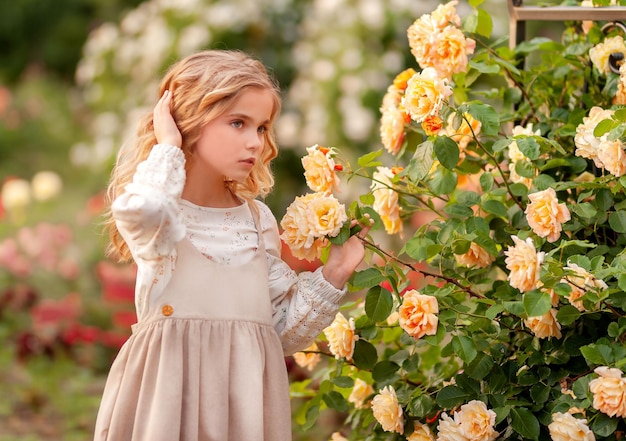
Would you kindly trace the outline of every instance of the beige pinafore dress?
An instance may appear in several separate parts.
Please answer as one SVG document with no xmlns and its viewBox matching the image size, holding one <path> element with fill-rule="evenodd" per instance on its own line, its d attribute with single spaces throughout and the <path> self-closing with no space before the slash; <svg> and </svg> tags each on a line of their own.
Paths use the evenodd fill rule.
<svg viewBox="0 0 626 441">
<path fill-rule="evenodd" d="M 281 344 L 272 324 L 272 311 L 268 286 L 268 271 L 262 234 L 257 234 L 259 245 L 252 260 L 242 265 L 221 265 L 210 260 L 200 253 L 187 238 L 178 243 L 176 268 L 164 292 L 145 319 L 133 326 L 133 333 L 118 354 L 109 373 L 96 423 L 95 441 L 291 441 L 291 425 L 288 380 Z M 252 209 L 257 232 L 261 231 L 257 213 Z"/>
</svg>

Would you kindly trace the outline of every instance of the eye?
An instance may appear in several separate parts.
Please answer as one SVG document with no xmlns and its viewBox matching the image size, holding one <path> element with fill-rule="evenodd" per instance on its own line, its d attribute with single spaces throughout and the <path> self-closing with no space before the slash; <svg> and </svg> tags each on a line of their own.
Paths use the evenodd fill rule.
<svg viewBox="0 0 626 441">
<path fill-rule="evenodd" d="M 243 126 L 243 121 L 239 120 L 236 120 L 231 122 L 231 126 L 237 129 L 242 128 Z"/>
<path fill-rule="evenodd" d="M 259 134 L 264 134 L 266 133 L 268 129 L 267 126 L 260 126 L 257 130 Z"/>
</svg>

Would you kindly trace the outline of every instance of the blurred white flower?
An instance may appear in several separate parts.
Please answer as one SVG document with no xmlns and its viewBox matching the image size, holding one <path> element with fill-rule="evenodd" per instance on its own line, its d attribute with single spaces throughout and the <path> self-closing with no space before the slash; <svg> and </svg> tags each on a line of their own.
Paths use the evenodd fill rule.
<svg viewBox="0 0 626 441">
<path fill-rule="evenodd" d="M 35 200 L 42 201 L 49 200 L 57 196 L 61 193 L 63 186 L 61 178 L 58 174 L 52 171 L 40 171 L 34 175 L 31 181 L 32 196 Z"/>
<path fill-rule="evenodd" d="M 31 192 L 30 183 L 25 179 L 8 179 L 3 185 L 1 195 L 3 207 L 8 211 L 13 211 L 22 209 L 28 205 L 31 201 Z"/>
</svg>

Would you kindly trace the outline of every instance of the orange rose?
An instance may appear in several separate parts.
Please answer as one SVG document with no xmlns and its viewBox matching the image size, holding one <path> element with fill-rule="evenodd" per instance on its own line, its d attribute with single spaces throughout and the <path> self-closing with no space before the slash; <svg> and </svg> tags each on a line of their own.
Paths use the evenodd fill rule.
<svg viewBox="0 0 626 441">
<path fill-rule="evenodd" d="M 489 266 L 496 259 L 479 245 L 474 242 L 471 242 L 469 250 L 465 253 L 461 255 L 455 255 L 455 259 L 459 265 L 463 266 L 479 268 L 485 268 Z"/>
<path fill-rule="evenodd" d="M 435 438 L 431 430 L 428 425 L 420 423 L 416 421 L 414 423 L 414 430 L 411 435 L 407 437 L 407 441 L 435 441 Z"/>
<path fill-rule="evenodd" d="M 575 155 L 585 158 L 593 160 L 597 167 L 603 167 L 603 163 L 598 159 L 598 148 L 601 140 L 594 135 L 594 130 L 600 121 L 611 118 L 615 111 L 608 109 L 606 110 L 594 105 L 590 110 L 588 116 L 583 118 L 583 123 L 577 126 L 574 141 L 576 146 Z"/>
<path fill-rule="evenodd" d="M 626 153 L 624 150 L 624 144 L 619 140 L 610 141 L 603 136 L 600 140 L 597 151 L 597 157 L 600 162 L 602 162 L 602 166 L 613 175 L 619 177 L 626 174 Z"/>
<path fill-rule="evenodd" d="M 593 396 L 593 407 L 611 417 L 615 416 L 622 418 L 626 417 L 626 379 L 622 375 L 622 371 L 616 368 L 599 367 L 594 370 L 600 377 L 593 380 L 589 383 L 589 389 Z"/>
<path fill-rule="evenodd" d="M 530 202 L 525 211 L 526 217 L 529 225 L 533 231 L 540 237 L 547 238 L 548 242 L 554 242 L 559 239 L 562 229 L 562 224 L 570 220 L 570 213 L 564 203 L 559 203 L 554 189 L 550 188 L 545 190 L 528 195 Z"/>
<path fill-rule="evenodd" d="M 460 433 L 469 440 L 491 441 L 497 439 L 498 433 L 494 428 L 496 415 L 494 411 L 489 409 L 482 401 L 477 400 L 473 400 L 462 406 L 459 411 L 455 413 L 454 418 L 456 422 L 460 425 Z"/>
<path fill-rule="evenodd" d="M 438 115 L 444 100 L 448 98 L 452 92 L 447 79 L 440 78 L 436 70 L 432 68 L 424 68 L 421 73 L 416 73 L 409 81 L 402 102 L 404 108 L 414 121 L 421 123 L 428 115 Z"/>
<path fill-rule="evenodd" d="M 331 156 L 332 150 L 328 149 L 322 149 L 317 144 L 306 149 L 308 154 L 301 159 L 307 184 L 312 191 L 328 194 L 332 193 L 334 189 L 338 188 L 340 182 L 335 172 L 335 163 Z"/>
<path fill-rule="evenodd" d="M 569 413 L 564 413 L 557 412 L 552 415 L 552 421 L 548 426 L 550 436 L 553 441 L 595 441 L 595 436 L 587 425 L 587 419 L 577 419 Z"/>
<path fill-rule="evenodd" d="M 381 107 L 381 117 L 379 131 L 382 143 L 386 150 L 393 155 L 398 155 L 405 137 L 404 127 L 405 123 L 405 114 L 397 107 L 390 107 Z"/>
<path fill-rule="evenodd" d="M 509 271 L 508 279 L 511 286 L 518 289 L 523 292 L 529 291 L 535 289 L 539 281 L 539 271 L 546 253 L 537 251 L 530 237 L 523 241 L 514 235 L 512 238 L 515 244 L 513 247 L 509 247 L 504 253 L 507 257 L 505 260 L 506 266 Z"/>
<path fill-rule="evenodd" d="M 404 294 L 402 304 L 399 309 L 399 324 L 408 334 L 417 339 L 425 335 L 433 335 L 437 333 L 438 319 L 438 303 L 436 297 L 422 294 L 415 290 L 409 290 Z"/>
<path fill-rule="evenodd" d="M 358 339 L 358 337 L 355 333 L 355 326 L 353 318 L 347 319 L 340 313 L 337 313 L 333 323 L 323 331 L 329 343 L 329 348 L 331 352 L 337 359 L 341 358 L 345 358 L 348 360 L 352 360 L 355 343 Z"/>
<path fill-rule="evenodd" d="M 394 388 L 391 386 L 386 386 L 381 390 L 379 394 L 374 397 L 372 401 L 372 411 L 375 418 L 381 425 L 384 431 L 395 432 L 402 434 L 404 430 L 403 416 L 403 412 L 402 408 L 399 404 Z"/>
<path fill-rule="evenodd" d="M 583 268 L 573 263 L 568 262 L 568 264 L 563 268 L 568 272 L 559 282 L 568 284 L 570 286 L 571 290 L 567 298 L 571 304 L 581 311 L 585 311 L 585 308 L 581 299 L 585 294 L 587 289 L 596 290 L 608 289 L 608 287 L 604 281 L 600 280 Z"/>
<path fill-rule="evenodd" d="M 403 226 L 400 214 L 399 198 L 397 192 L 393 190 L 393 184 L 391 180 L 394 176 L 392 170 L 386 167 L 378 167 L 377 171 L 373 173 L 372 189 L 372 193 L 374 197 L 373 209 L 379 214 L 388 234 L 393 234 L 402 232 Z"/>
<path fill-rule="evenodd" d="M 348 396 L 348 401 L 354 404 L 356 409 L 363 409 L 369 407 L 369 402 L 366 401 L 374 392 L 373 386 L 358 378 L 355 381 L 352 391 L 349 397 Z"/>
<path fill-rule="evenodd" d="M 297 365 L 310 371 L 312 371 L 315 367 L 321 360 L 321 356 L 319 353 L 315 353 L 320 350 L 315 343 L 313 343 L 302 352 L 297 352 L 293 354 L 293 358 Z"/>
<path fill-rule="evenodd" d="M 438 134 L 441 130 L 443 126 L 443 122 L 438 115 L 429 115 L 423 120 L 421 124 L 422 128 L 428 136 L 433 136 Z"/>
<path fill-rule="evenodd" d="M 457 116 L 457 114 L 453 113 L 448 116 L 446 130 L 446 134 L 457 143 L 462 154 L 462 156 L 470 141 L 472 141 L 480 132 L 481 126 L 481 122 L 473 118 L 471 114 L 467 113 L 463 114 L 459 127 L 455 127 L 454 123 Z"/>
<path fill-rule="evenodd" d="M 550 338 L 555 337 L 560 339 L 562 335 L 560 330 L 561 326 L 556 317 L 557 311 L 556 309 L 552 309 L 541 316 L 530 317 L 524 320 L 525 325 L 539 338 Z"/>
</svg>

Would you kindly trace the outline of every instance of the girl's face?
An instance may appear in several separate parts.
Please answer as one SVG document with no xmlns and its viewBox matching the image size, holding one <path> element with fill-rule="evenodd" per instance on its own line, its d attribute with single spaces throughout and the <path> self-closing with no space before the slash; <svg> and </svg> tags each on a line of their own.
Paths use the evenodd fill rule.
<svg viewBox="0 0 626 441">
<path fill-rule="evenodd" d="M 188 172 L 203 176 L 201 181 L 210 180 L 223 187 L 224 178 L 240 182 L 244 182 L 257 162 L 265 146 L 266 132 L 269 128 L 274 105 L 273 96 L 269 90 L 259 88 L 249 87 L 244 90 L 227 111 L 204 126 L 193 153 L 192 163 Z"/>
</svg>

